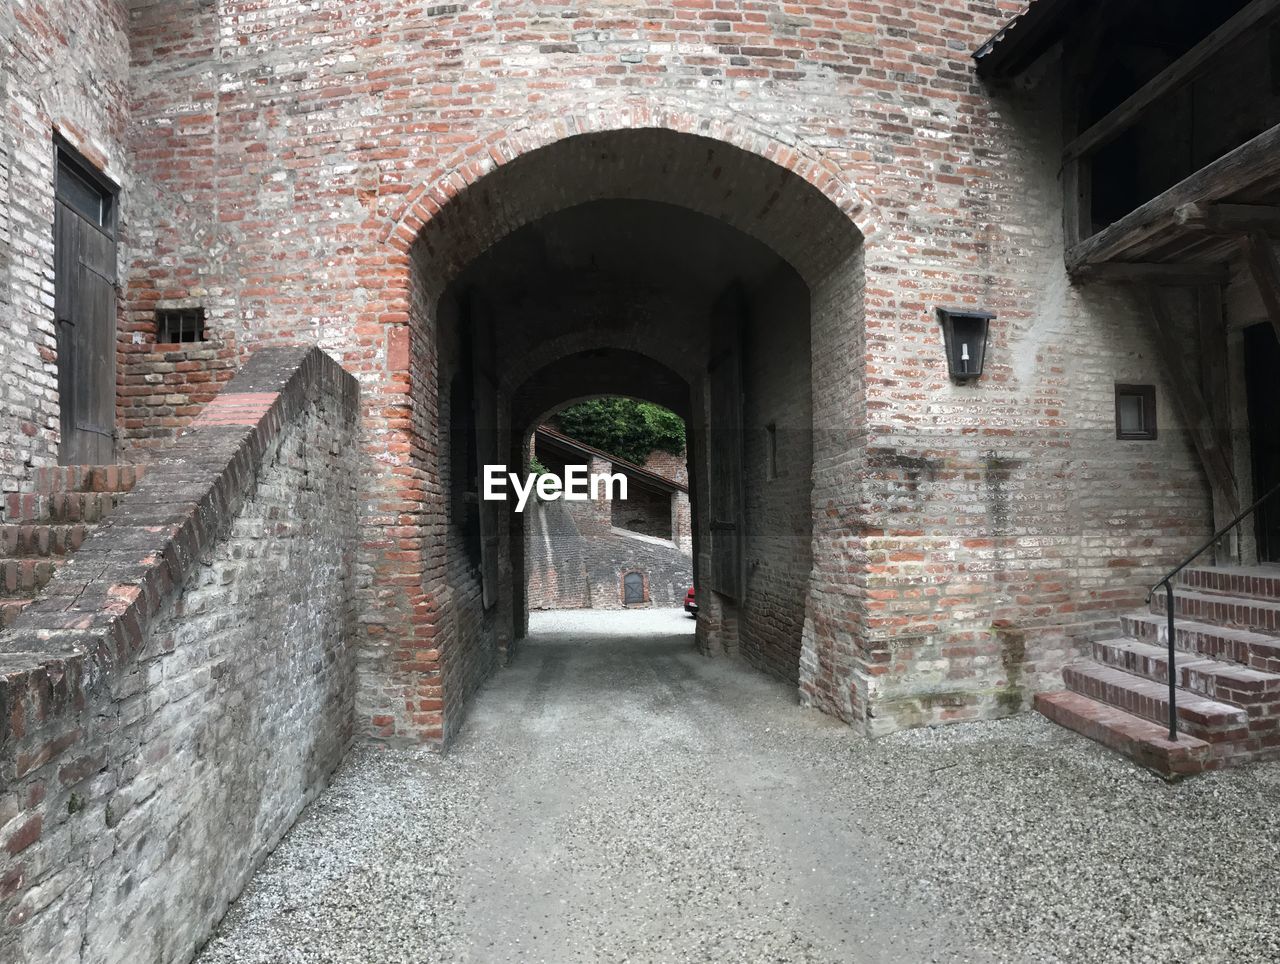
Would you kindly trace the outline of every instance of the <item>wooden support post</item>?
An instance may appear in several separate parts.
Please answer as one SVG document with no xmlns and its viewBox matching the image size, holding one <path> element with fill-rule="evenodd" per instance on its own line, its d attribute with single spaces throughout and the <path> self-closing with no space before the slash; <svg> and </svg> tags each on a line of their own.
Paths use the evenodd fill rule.
<svg viewBox="0 0 1280 964">
<path fill-rule="evenodd" d="M 1063 58 L 1062 83 L 1062 115 L 1064 143 L 1070 143 L 1080 134 L 1086 97 L 1097 60 L 1110 34 L 1105 28 L 1106 4 L 1097 4 L 1090 14 L 1074 23 L 1063 47 L 1073 52 L 1070 58 Z M 1092 201 L 1092 167 L 1088 160 L 1074 155 L 1066 155 L 1062 170 L 1064 197 L 1063 221 L 1065 246 L 1068 250 L 1093 234 Z"/>
<path fill-rule="evenodd" d="M 1192 375 L 1186 366 L 1184 349 L 1178 342 L 1175 327 L 1163 294 L 1158 287 L 1149 286 L 1142 289 L 1155 329 L 1155 342 L 1172 389 L 1173 401 L 1185 424 L 1210 482 L 1215 505 L 1221 504 L 1232 517 L 1239 512 L 1240 504 L 1234 474 L 1223 440 L 1220 436 L 1212 413 L 1200 388 L 1200 380 Z"/>
<path fill-rule="evenodd" d="M 1269 237 L 1256 232 L 1243 237 L 1241 241 L 1242 253 L 1257 287 L 1271 323 L 1280 339 L 1280 262 L 1277 258 Z"/>
</svg>

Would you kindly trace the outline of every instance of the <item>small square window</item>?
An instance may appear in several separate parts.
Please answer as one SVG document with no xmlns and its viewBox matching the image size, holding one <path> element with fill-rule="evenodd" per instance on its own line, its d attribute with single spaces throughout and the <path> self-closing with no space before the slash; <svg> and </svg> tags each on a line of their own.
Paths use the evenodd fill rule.
<svg viewBox="0 0 1280 964">
<path fill-rule="evenodd" d="M 1155 387 L 1148 385 L 1127 385 L 1117 384 L 1115 388 L 1116 438 L 1123 440 L 1154 440 L 1157 436 Z"/>
<path fill-rule="evenodd" d="M 203 307 L 189 309 L 157 309 L 156 314 L 156 342 L 162 344 L 174 344 L 204 341 L 206 337 L 205 330 L 205 317 Z"/>
</svg>

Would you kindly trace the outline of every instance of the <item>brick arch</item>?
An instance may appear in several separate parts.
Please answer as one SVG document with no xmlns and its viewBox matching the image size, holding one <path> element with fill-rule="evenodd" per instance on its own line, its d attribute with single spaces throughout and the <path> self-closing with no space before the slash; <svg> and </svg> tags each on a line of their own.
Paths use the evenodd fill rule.
<svg viewBox="0 0 1280 964">
<path fill-rule="evenodd" d="M 581 362 L 583 351 L 563 352 L 540 364 L 522 367 L 524 375 L 510 394 L 512 417 L 513 445 L 521 445 L 521 438 L 556 413 L 577 402 L 593 398 L 624 396 L 654 403 L 668 408 L 687 421 L 691 416 L 689 400 L 690 383 L 682 373 L 652 355 L 631 350 L 619 350 L 611 357 L 593 360 L 591 375 L 584 377 L 585 366 Z"/>
<path fill-rule="evenodd" d="M 825 238 L 802 251 L 799 244 L 752 229 L 752 214 L 758 222 L 766 220 L 786 189 L 801 186 L 827 202 L 846 230 L 864 240 L 876 231 L 871 205 L 834 161 L 798 138 L 784 140 L 733 121 L 680 112 L 646 102 L 574 114 L 543 114 L 527 118 L 515 129 L 505 128 L 460 150 L 428 172 L 391 214 L 382 240 L 406 255 L 457 212 L 475 194 L 513 168 L 574 140 L 652 132 L 688 137 L 713 150 L 736 151 L 756 161 L 759 171 L 777 170 L 777 187 L 754 211 L 737 218 L 723 218 L 723 212 L 706 211 L 770 245 L 810 281 L 838 259 L 822 257 Z M 447 255 L 456 271 L 505 234 L 550 212 L 595 198 L 563 196 L 543 206 L 513 191 L 497 200 L 481 199 L 489 214 L 502 223 L 501 232 L 449 249 Z M 679 184 L 668 183 L 662 197 L 646 197 L 703 211 L 698 196 L 701 186 L 691 185 L 682 193 Z"/>
<path fill-rule="evenodd" d="M 499 241 L 546 216 L 591 201 L 631 200 L 666 204 L 709 217 L 759 243 L 791 266 L 810 292 L 814 439 L 812 502 L 815 514 L 813 575 L 802 601 L 806 652 L 800 684 L 804 698 L 849 719 L 862 703 L 833 669 L 849 616 L 841 589 L 849 580 L 838 520 L 818 509 L 845 496 L 836 469 L 848 460 L 842 447 L 863 379 L 863 241 L 872 231 L 869 209 L 833 162 L 804 145 L 790 145 L 728 123 L 632 105 L 627 110 L 540 119 L 474 145 L 440 166 L 401 204 L 386 232 L 385 291 L 378 317 L 385 341 L 371 336 L 369 350 L 383 350 L 386 373 L 382 392 L 368 392 L 366 430 L 371 457 L 369 512 L 361 553 L 369 572 L 365 711 L 370 728 L 382 738 L 447 743 L 463 718 L 468 699 L 520 631 L 519 601 L 511 591 L 480 611 L 474 575 L 450 582 L 459 550 L 448 541 L 451 504 L 442 480 L 449 452 L 440 447 L 443 393 L 439 353 L 457 348 L 440 338 L 440 312 L 458 310 L 448 286 Z M 735 633 L 736 617 L 707 608 L 706 644 Z M 496 578 L 509 580 L 512 549 Z"/>
<path fill-rule="evenodd" d="M 515 395 L 533 378 L 548 367 L 570 356 L 603 350 L 630 352 L 644 359 L 644 364 L 651 364 L 688 382 L 694 374 L 679 356 L 679 352 L 671 352 L 669 357 L 662 357 L 651 344 L 622 344 L 614 332 L 596 329 L 589 331 L 572 333 L 545 340 L 509 371 L 503 373 L 499 388 L 510 395 Z"/>
</svg>

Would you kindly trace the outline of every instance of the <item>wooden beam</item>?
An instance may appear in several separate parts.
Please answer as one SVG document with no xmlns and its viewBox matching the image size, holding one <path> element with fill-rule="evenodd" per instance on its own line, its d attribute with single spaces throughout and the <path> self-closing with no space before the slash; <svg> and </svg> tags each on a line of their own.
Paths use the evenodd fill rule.
<svg viewBox="0 0 1280 964">
<path fill-rule="evenodd" d="M 1239 500 L 1233 471 L 1224 445 L 1200 387 L 1199 380 L 1190 373 L 1185 362 L 1186 353 L 1178 338 L 1169 309 L 1159 288 L 1146 286 L 1143 291 L 1155 329 L 1155 343 L 1162 360 L 1172 392 L 1174 404 L 1187 428 L 1209 480 L 1215 498 L 1233 516 L 1239 512 Z"/>
<path fill-rule="evenodd" d="M 1175 215 L 1177 223 L 1185 227 L 1221 235 L 1237 235 L 1259 232 L 1273 236 L 1280 236 L 1280 206 L 1231 204 L 1188 203 L 1177 208 Z"/>
<path fill-rule="evenodd" d="M 1110 12 L 1106 2 L 1097 2 L 1085 16 L 1076 18 L 1063 42 L 1065 49 L 1071 50 L 1073 56 L 1062 59 L 1062 114 L 1064 143 L 1068 143 L 1081 133 L 1083 113 L 1098 58 L 1111 33 L 1105 26 Z M 1063 224 L 1065 244 L 1069 248 L 1093 233 L 1091 165 L 1069 158 L 1063 164 L 1064 212 Z"/>
<path fill-rule="evenodd" d="M 1258 233 L 1245 235 L 1241 240 L 1241 248 L 1243 256 L 1257 287 L 1269 318 L 1278 338 L 1280 338 L 1280 265 L 1269 237 Z"/>
<path fill-rule="evenodd" d="M 1206 285 L 1197 289 L 1196 302 L 1199 333 L 1199 366 L 1200 386 L 1227 464 L 1234 469 L 1236 465 L 1231 428 L 1231 402 L 1230 398 L 1227 329 L 1224 319 L 1223 288 L 1217 285 Z M 1237 562 L 1238 542 L 1237 531 L 1233 529 L 1215 549 L 1217 562 L 1224 565 Z M 1215 529 L 1223 527 L 1234 515 L 1229 505 L 1215 494 L 1213 501 Z"/>
<path fill-rule="evenodd" d="M 1205 285 L 1221 285 L 1230 282 L 1230 271 L 1226 265 L 1208 264 L 1132 263 L 1113 262 L 1106 264 L 1091 266 L 1083 270 L 1079 278 L 1080 282 L 1131 283 L 1173 287 L 1199 287 Z"/>
<path fill-rule="evenodd" d="M 1189 203 L 1214 201 L 1242 190 L 1257 181 L 1280 173 L 1280 125 L 1277 125 L 1206 166 L 1108 227 L 1071 248 L 1067 255 L 1067 267 L 1074 273 L 1088 265 L 1106 263 L 1139 243 L 1177 224 L 1176 210 Z"/>
<path fill-rule="evenodd" d="M 1280 0 L 1255 0 L 1207 36 L 1203 40 L 1128 98 L 1122 104 L 1069 143 L 1065 149 L 1065 159 L 1081 158 L 1094 152 L 1114 139 L 1135 123 L 1150 107 L 1167 94 L 1195 79 L 1217 54 L 1237 39 L 1263 24 L 1280 11 Z"/>
</svg>

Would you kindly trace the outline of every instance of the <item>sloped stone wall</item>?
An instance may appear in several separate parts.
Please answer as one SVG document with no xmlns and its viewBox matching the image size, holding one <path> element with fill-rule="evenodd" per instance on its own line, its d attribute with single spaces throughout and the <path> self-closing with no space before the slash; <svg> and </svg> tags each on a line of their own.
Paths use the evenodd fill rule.
<svg viewBox="0 0 1280 964">
<path fill-rule="evenodd" d="M 158 462 L 0 642 L 0 959 L 9 962 L 168 962 L 189 960 L 262 860 L 327 781 L 353 737 L 356 390 L 354 380 L 318 350 L 274 349 L 257 353 L 171 452 Z"/>
</svg>

